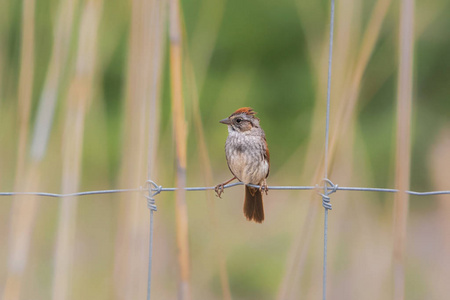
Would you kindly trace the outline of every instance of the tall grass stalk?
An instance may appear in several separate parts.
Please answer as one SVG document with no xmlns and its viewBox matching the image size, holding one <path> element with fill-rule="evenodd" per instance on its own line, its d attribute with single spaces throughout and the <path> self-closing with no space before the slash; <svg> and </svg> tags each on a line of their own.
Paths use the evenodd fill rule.
<svg viewBox="0 0 450 300">
<path fill-rule="evenodd" d="M 43 89 L 41 93 L 37 113 L 36 121 L 34 127 L 33 139 L 31 149 L 31 155 L 33 160 L 39 161 L 43 159 L 48 143 L 48 141 L 52 126 L 58 94 L 62 81 L 61 79 L 63 74 L 67 69 L 67 60 L 69 53 L 71 43 L 70 42 L 72 35 L 72 29 L 74 21 L 74 13 L 78 0 L 59 1 L 56 24 L 54 27 L 54 34 L 53 45 L 48 69 Z"/>
<path fill-rule="evenodd" d="M 127 87 L 124 111 L 123 148 L 120 175 L 120 182 L 122 186 L 130 186 L 141 185 L 145 177 L 141 167 L 144 163 L 144 151 L 146 143 L 141 133 L 141 128 L 147 128 L 146 124 L 142 117 L 142 111 L 146 112 L 145 107 L 145 92 L 142 82 L 145 75 L 143 71 L 145 65 L 141 62 L 145 45 L 144 22 L 146 12 L 143 7 L 143 1 L 137 0 L 131 2 L 131 19 L 127 68 Z M 127 299 L 138 298 L 139 289 L 133 288 L 133 282 L 145 274 L 142 268 L 134 264 L 134 255 L 143 258 L 142 253 L 136 254 L 136 249 L 144 245 L 139 242 L 140 222 L 144 216 L 139 214 L 139 206 L 140 195 L 122 195 L 119 207 L 118 230 L 116 236 L 114 267 L 115 298 L 120 299 Z M 140 298 L 146 297 L 142 293 Z"/>
<path fill-rule="evenodd" d="M 124 104 L 124 120 L 122 157 L 120 175 L 120 185 L 125 186 L 143 186 L 146 180 L 154 174 L 156 165 L 156 148 L 159 137 L 158 123 L 159 108 L 158 104 L 162 61 L 164 22 L 165 15 L 163 9 L 166 1 L 154 0 L 150 1 L 136 0 L 131 2 L 131 23 L 129 36 L 126 97 Z M 145 299 L 147 290 L 146 286 L 147 264 L 142 262 L 148 262 L 149 216 L 142 194 L 122 195 L 120 200 L 114 263 L 114 275 L 115 295 L 116 299 Z"/>
<path fill-rule="evenodd" d="M 450 273 L 450 259 L 442 260 L 442 257 L 447 257 L 447 254 L 450 253 L 450 217 L 450 203 L 448 195 L 440 195 L 438 198 L 438 205 L 435 209 L 435 214 L 438 220 L 436 233 L 439 233 L 439 239 L 443 242 L 439 244 L 442 245 L 436 254 L 435 265 L 430 265 L 433 267 L 429 273 L 430 277 L 430 285 L 431 294 L 437 298 L 450 294 L 450 287 L 444 279 L 449 277 Z M 436 190 L 444 190 L 448 189 L 448 178 L 450 178 L 450 148 L 450 123 L 447 123 L 436 137 L 429 154 L 429 158 L 430 174 Z"/>
<path fill-rule="evenodd" d="M 170 0 L 170 58 L 171 82 L 172 112 L 173 128 L 176 152 L 176 185 L 179 189 L 175 192 L 176 203 L 175 207 L 178 256 L 178 260 L 180 273 L 179 292 L 178 294 L 180 299 L 185 300 L 191 299 L 190 282 L 190 266 L 189 253 L 188 230 L 188 220 L 186 198 L 186 192 L 182 189 L 186 186 L 187 142 L 187 125 L 185 119 L 182 78 L 182 42 L 181 27 L 180 8 L 178 0 Z"/>
<path fill-rule="evenodd" d="M 218 36 L 219 29 L 223 19 L 225 5 L 227 0 L 203 0 L 198 14 L 199 17 L 192 36 L 192 41 L 190 44 L 190 56 L 195 66 L 195 70 L 197 91 L 201 94 L 205 80 L 207 72 L 216 43 Z"/>
<path fill-rule="evenodd" d="M 21 47 L 19 80 L 18 91 L 18 118 L 19 122 L 18 126 L 19 130 L 16 172 L 15 177 L 14 190 L 21 191 L 25 188 L 27 180 L 26 175 L 26 164 L 30 117 L 32 97 L 34 70 L 34 43 L 35 13 L 35 0 L 24 0 L 22 7 L 22 24 Z M 9 238 L 9 254 L 7 268 L 7 274 L 6 285 L 3 291 L 3 299 L 20 299 L 23 276 L 27 265 L 32 229 L 35 219 L 36 203 L 36 199 L 25 199 L 17 195 L 13 200 Z"/>
<path fill-rule="evenodd" d="M 6 97 L 5 93 L 5 89 L 6 85 L 4 81 L 6 71 L 7 61 L 6 56 L 8 43 L 6 42 L 8 39 L 8 35 L 10 27 L 10 22 L 11 14 L 9 13 L 10 7 L 10 3 L 7 1 L 2 1 L 0 4 L 0 42 L 1 40 L 0 49 L 0 112 L 2 109 L 3 97 Z"/>
<path fill-rule="evenodd" d="M 147 175 L 149 179 L 154 178 L 156 170 L 156 150 L 158 145 L 159 135 L 160 90 L 162 79 L 162 68 L 164 57 L 164 27 L 166 16 L 166 12 L 163 1 L 154 0 L 151 9 L 152 14 L 151 18 L 152 24 L 148 29 L 152 38 L 153 54 L 151 57 L 150 69 L 151 73 L 150 75 L 149 96 L 149 109 L 148 113 L 149 119 L 149 135 L 148 158 L 148 162 Z"/>
<path fill-rule="evenodd" d="M 84 131 L 84 121 L 92 95 L 92 86 L 95 73 L 96 57 L 97 32 L 101 11 L 102 1 L 91 0 L 86 2 L 83 8 L 80 25 L 78 46 L 76 59 L 75 72 L 70 83 L 65 110 L 65 119 L 62 154 L 63 163 L 62 178 L 62 193 L 72 193 L 78 191 L 80 183 L 81 165 Z M 65 198 L 61 199 L 55 252 L 52 291 L 52 299 L 57 300 L 69 299 L 71 294 L 71 277 L 75 244 L 77 198 Z"/>
<path fill-rule="evenodd" d="M 355 64 L 350 85 L 347 89 L 348 93 L 343 95 L 343 100 L 341 105 L 339 106 L 333 131 L 330 142 L 330 153 L 332 156 L 335 152 L 334 149 L 338 144 L 341 135 L 348 130 L 351 118 L 354 115 L 358 98 L 361 88 L 361 81 L 379 37 L 379 35 L 389 7 L 391 3 L 391 0 L 378 0 L 376 3 L 362 40 L 359 52 Z"/>
<path fill-rule="evenodd" d="M 33 80 L 34 72 L 34 46 L 35 0 L 23 0 L 22 23 L 21 51 L 19 80 L 18 97 L 19 141 L 18 150 L 16 176 L 15 177 L 15 189 L 20 190 L 20 185 L 23 180 L 25 169 L 25 164 L 30 118 L 30 113 L 32 101 Z"/>
<path fill-rule="evenodd" d="M 361 80 L 375 46 L 377 40 L 391 0 L 378 0 L 370 18 L 362 40 L 358 56 L 353 64 L 347 64 L 356 66 L 351 73 L 351 78 L 350 82 L 340 82 L 347 85 L 343 90 L 342 99 L 338 99 L 334 96 L 332 96 L 332 101 L 338 100 L 338 112 L 332 110 L 330 126 L 331 137 L 328 156 L 329 160 L 328 168 L 331 174 L 337 145 L 339 136 L 348 129 L 348 127 L 354 113 L 360 89 Z M 318 210 L 317 199 L 315 195 L 312 195 L 308 208 L 308 213 L 300 232 L 294 242 L 288 258 L 286 271 L 281 284 L 277 299 L 289 299 L 293 287 L 297 285 L 304 268 L 305 260 L 307 256 L 306 252 L 310 243 L 313 222 L 316 218 Z M 325 66 L 322 62 L 321 71 L 314 72 L 320 77 L 316 80 L 323 83 L 318 84 L 317 91 L 319 99 L 325 99 Z M 318 161 L 318 159 L 311 159 L 315 154 L 318 142 L 313 139 L 308 146 L 306 161 Z M 324 114 L 324 106 L 316 105 L 314 112 L 313 124 L 320 124 Z M 317 184 L 321 179 L 323 172 L 324 165 L 321 161 L 314 172 L 312 184 Z M 327 53 L 323 50 L 320 61 L 325 62 Z M 344 69 L 333 71 L 333 74 L 346 74 Z M 313 43 L 316 37 L 311 33 L 309 43 Z M 313 125 L 312 132 L 315 133 L 320 132 Z M 315 47 L 310 46 L 310 51 L 316 53 Z M 309 24 L 304 24 L 305 28 L 312 30 Z M 332 94 L 335 95 L 333 87 L 339 83 L 334 83 L 332 89 Z M 323 44 L 322 49 L 327 47 L 327 41 Z M 305 173 L 310 172 L 308 168 L 305 168 Z M 334 61 L 339 60 L 339 57 L 335 57 Z M 321 136 L 317 134 L 313 134 L 314 137 Z M 341 16 L 337 15 L 338 21 Z M 317 63 L 315 67 L 320 67 Z M 341 80 L 338 76 L 337 80 Z"/>
<path fill-rule="evenodd" d="M 214 186 L 213 173 L 202 122 L 201 118 L 199 100 L 193 67 L 190 59 L 190 55 L 186 55 L 186 66 L 188 83 L 188 87 L 190 87 L 193 118 L 199 149 L 198 155 L 201 162 L 203 178 L 205 186 Z M 216 253 L 217 263 L 222 291 L 223 299 L 227 300 L 231 300 L 231 293 L 226 266 L 226 261 L 223 252 L 223 246 L 220 237 L 223 236 L 219 218 L 216 211 L 215 200 L 212 193 L 208 192 L 206 194 L 208 206 L 208 210 L 210 218 L 212 239 L 214 247 Z"/>
<path fill-rule="evenodd" d="M 210 1 L 204 0 L 202 3 L 200 17 L 197 23 L 192 39 L 191 47 L 184 49 L 185 55 L 185 71 L 187 80 L 188 94 L 191 100 L 194 125 L 199 146 L 199 158 L 202 163 L 202 172 L 205 186 L 210 186 L 214 185 L 212 168 L 201 117 L 199 99 L 206 76 L 207 70 L 209 66 L 220 26 L 223 17 L 225 1 L 221 0 L 215 1 Z M 218 237 L 222 236 L 222 232 L 216 210 L 215 202 L 211 193 L 206 194 L 212 232 L 212 239 L 216 253 L 217 263 L 222 291 L 223 299 L 227 300 L 231 300 L 231 293 L 226 266 L 226 261 L 223 252 L 223 245 Z M 183 34 L 186 36 L 185 26 L 183 18 Z M 195 58 L 192 56 L 195 52 Z M 194 71 L 194 63 L 196 67 Z"/>
<path fill-rule="evenodd" d="M 411 124 L 413 72 L 414 26 L 414 0 L 402 0 L 400 10 L 399 51 L 399 66 L 397 96 L 397 120 L 396 153 L 396 188 L 402 192 L 395 194 L 394 215 L 394 245 L 393 256 L 394 278 L 394 298 L 401 300 L 405 299 L 405 255 L 407 223 L 409 200 L 409 195 L 402 191 L 409 190 L 411 155 Z"/>
</svg>

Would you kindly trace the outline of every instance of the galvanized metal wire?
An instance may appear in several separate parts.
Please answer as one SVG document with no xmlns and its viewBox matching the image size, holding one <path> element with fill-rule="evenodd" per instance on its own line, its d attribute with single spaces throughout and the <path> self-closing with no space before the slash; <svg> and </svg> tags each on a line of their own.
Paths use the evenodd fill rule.
<svg viewBox="0 0 450 300">
<path fill-rule="evenodd" d="M 332 207 L 330 201 L 329 195 L 336 191 L 337 187 L 328 179 L 328 152 L 329 134 L 330 112 L 331 79 L 332 71 L 333 44 L 334 22 L 335 1 L 331 0 L 330 18 L 329 39 L 329 57 L 328 62 L 327 95 L 326 121 L 325 134 L 325 142 L 324 165 L 324 194 L 322 194 L 322 203 L 325 210 L 324 213 L 324 239 L 323 262 L 323 300 L 327 299 L 326 298 L 326 290 L 327 268 L 327 247 L 328 225 L 328 212 Z M 332 191 L 330 192 L 327 187 L 332 187 Z"/>
<path fill-rule="evenodd" d="M 150 220 L 149 253 L 148 267 L 147 290 L 147 300 L 150 300 L 151 294 L 151 277 L 152 265 L 153 243 L 153 235 L 154 229 L 153 214 L 157 209 L 154 197 L 161 192 L 161 186 L 158 186 L 155 182 L 151 180 L 147 180 L 147 185 L 148 195 L 144 195 L 147 200 L 147 205 L 149 209 L 150 216 Z"/>
<path fill-rule="evenodd" d="M 51 193 L 43 192 L 0 192 L 0 196 L 37 196 L 49 198 L 82 197 L 106 194 L 128 193 L 137 192 L 144 193 L 143 197 L 147 199 L 147 205 L 150 210 L 151 215 L 156 209 L 155 196 L 163 192 L 173 192 L 179 188 L 171 187 L 165 188 L 157 184 L 153 180 L 148 180 L 145 187 L 141 187 L 132 189 L 116 189 L 88 191 L 66 194 Z M 402 192 L 396 189 L 384 188 L 356 187 L 340 187 L 332 182 L 328 179 L 323 179 L 323 185 L 309 186 L 269 186 L 268 190 L 280 190 L 315 191 L 322 196 L 322 200 L 326 211 L 332 208 L 329 203 L 330 199 L 329 195 L 338 191 L 359 192 L 370 192 L 397 193 Z M 440 191 L 430 191 L 426 192 L 404 191 L 410 195 L 421 196 L 430 196 L 450 194 L 450 190 L 444 190 Z M 210 187 L 187 187 L 183 189 L 190 192 L 208 191 L 216 189 L 214 185 Z M 153 219 L 150 215 L 150 248 L 152 250 L 153 230 Z M 232 188 L 236 186 L 245 185 L 241 182 L 224 185 L 224 189 Z M 149 269 L 151 272 L 152 256 L 152 251 L 150 250 L 149 255 Z M 149 277 L 148 286 L 148 292 L 147 297 L 149 297 L 151 281 Z M 251 186 L 260 189 L 259 185 L 248 184 Z M 326 287 L 326 281 L 324 281 L 324 292 Z M 326 264 L 324 271 L 326 276 Z"/>
<path fill-rule="evenodd" d="M 128 189 L 114 189 L 106 190 L 86 191 L 68 194 L 64 194 L 41 192 L 0 192 L 0 196 L 36 196 L 52 198 L 77 197 L 89 196 L 107 194 L 137 192 L 148 193 L 148 189 L 144 187 L 138 187 L 140 188 Z M 335 188 L 331 187 L 334 192 L 340 191 L 361 192 L 371 192 L 394 193 L 402 192 L 398 189 L 384 188 L 358 187 L 343 187 L 335 185 Z M 323 186 L 317 185 L 315 186 L 268 186 L 268 190 L 317 190 L 320 195 L 324 188 Z M 404 193 L 417 196 L 429 196 L 450 194 L 450 190 L 431 191 L 423 192 L 411 191 L 409 190 Z M 177 190 L 179 188 L 171 187 L 164 187 L 156 185 L 156 187 L 152 185 L 149 190 L 153 193 L 153 197 L 162 192 L 172 192 Z M 209 187 L 187 187 L 183 189 L 190 192 L 214 190 L 215 186 Z M 225 185 L 224 189 L 232 188 L 236 186 L 245 185 L 241 182 L 237 182 L 231 184 Z M 258 185 L 248 184 L 252 187 L 259 188 L 261 187 Z M 148 203 L 148 198 L 144 194 L 144 198 L 147 198 L 147 205 Z M 151 205 L 155 204 L 152 200 Z"/>
<path fill-rule="evenodd" d="M 89 191 L 66 194 L 63 194 L 43 192 L 0 192 L 0 196 L 21 196 L 19 195 L 26 196 L 34 196 L 49 197 L 56 198 L 73 197 L 84 196 L 104 194 L 122 193 L 133 192 L 138 192 L 145 191 L 141 188 L 137 188 L 139 189 L 121 189 L 105 190 Z"/>
</svg>

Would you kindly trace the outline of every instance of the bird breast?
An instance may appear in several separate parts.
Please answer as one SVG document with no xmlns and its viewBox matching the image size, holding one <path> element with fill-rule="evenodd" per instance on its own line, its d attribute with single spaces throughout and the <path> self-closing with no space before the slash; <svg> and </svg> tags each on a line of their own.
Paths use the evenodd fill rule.
<svg viewBox="0 0 450 300">
<path fill-rule="evenodd" d="M 240 133 L 234 133 L 230 132 L 226 142 L 225 149 L 228 165 L 231 171 L 238 179 L 246 184 L 255 184 L 259 185 L 267 176 L 269 169 L 269 164 L 265 157 L 266 146 L 264 138 L 261 136 L 247 135 Z"/>
</svg>

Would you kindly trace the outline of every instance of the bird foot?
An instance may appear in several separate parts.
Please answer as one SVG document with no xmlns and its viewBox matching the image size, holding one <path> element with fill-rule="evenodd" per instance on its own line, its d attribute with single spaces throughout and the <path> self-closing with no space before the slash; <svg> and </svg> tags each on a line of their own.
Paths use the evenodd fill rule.
<svg viewBox="0 0 450 300">
<path fill-rule="evenodd" d="M 261 184 L 259 189 L 260 191 L 266 193 L 264 194 L 268 195 L 268 186 L 266 182 L 266 180 L 264 180 L 262 184 Z"/>
<path fill-rule="evenodd" d="M 215 190 L 214 188 L 217 197 L 221 198 L 221 196 L 224 192 L 224 184 L 222 183 L 223 184 L 218 184 L 215 188 Z"/>
</svg>

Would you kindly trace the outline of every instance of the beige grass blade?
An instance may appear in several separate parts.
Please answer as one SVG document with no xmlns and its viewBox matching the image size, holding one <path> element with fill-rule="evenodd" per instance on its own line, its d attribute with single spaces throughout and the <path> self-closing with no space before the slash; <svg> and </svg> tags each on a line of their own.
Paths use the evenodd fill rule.
<svg viewBox="0 0 450 300">
<path fill-rule="evenodd" d="M 187 146 L 187 125 L 185 119 L 182 78 L 182 42 L 181 27 L 180 8 L 178 0 L 170 0 L 170 59 L 171 79 L 172 111 L 173 127 L 176 151 L 176 185 L 179 189 L 175 192 L 176 204 L 176 229 L 177 237 L 178 259 L 180 272 L 179 293 L 180 299 L 186 300 L 191 299 L 190 282 L 190 266 L 189 253 L 188 230 L 188 220 L 186 198 L 186 193 L 183 189 L 186 185 L 186 172 L 187 154 L 186 150 Z"/>
<path fill-rule="evenodd" d="M 27 150 L 28 130 L 30 119 L 30 114 L 32 99 L 33 80 L 34 70 L 34 44 L 35 0 L 23 0 L 22 27 L 22 44 L 21 53 L 18 98 L 19 120 L 19 139 L 18 154 L 17 171 L 15 180 L 16 184 L 15 188 L 18 190 L 21 181 L 24 176 L 26 151 Z"/>
<path fill-rule="evenodd" d="M 439 15 L 445 12 L 444 6 L 443 2 L 434 3 L 433 9 L 425 10 L 421 11 L 426 12 L 417 22 L 416 35 L 419 36 L 423 35 L 431 24 L 436 20 Z M 375 94 L 387 79 L 393 72 L 395 68 L 387 69 L 380 75 L 378 82 L 373 82 L 370 95 Z M 285 173 L 289 168 L 298 158 L 299 153 L 301 149 L 300 146 L 291 156 L 279 170 L 279 173 Z M 340 43 L 336 42 L 336 57 L 339 57 L 339 44 Z M 316 136 L 320 132 L 316 130 L 312 136 Z M 308 151 L 312 148 L 311 145 L 308 145 Z M 317 120 L 316 113 L 314 116 L 314 120 Z M 353 64 L 350 60 L 347 64 Z M 305 161 L 317 161 L 308 159 Z M 338 34 L 339 32 L 339 26 L 337 26 Z M 340 64 L 340 59 L 337 63 L 335 64 Z M 429 3 L 425 4 L 428 8 Z M 307 157 L 311 157 L 308 153 Z M 309 170 L 309 167 L 304 168 Z M 338 67 L 334 69 L 340 69 Z M 339 17 L 337 21 L 339 22 Z M 338 41 L 338 38 L 335 39 Z M 314 124 L 317 122 L 313 122 Z M 318 151 L 314 151 L 315 153 Z"/>
<path fill-rule="evenodd" d="M 219 28 L 222 22 L 226 0 L 203 0 L 198 15 L 199 17 L 193 33 L 189 54 L 195 66 L 195 73 L 197 80 L 197 90 L 202 91 L 203 86 L 206 76 L 207 71 L 213 52 L 218 35 Z"/>
<path fill-rule="evenodd" d="M 76 61 L 75 72 L 71 80 L 65 110 L 65 121 L 62 154 L 63 160 L 62 183 L 62 193 L 72 193 L 78 191 L 80 182 L 82 151 L 84 131 L 84 121 L 92 95 L 92 86 L 95 73 L 96 59 L 97 30 L 100 18 L 102 5 L 101 1 L 87 1 L 83 8 L 80 24 L 79 37 Z M 70 287 L 70 282 L 75 244 L 77 198 L 65 198 L 61 200 L 57 232 L 52 289 L 52 299 L 57 300 L 69 299 L 71 294 Z"/>
<path fill-rule="evenodd" d="M 330 154 L 333 155 L 335 153 L 334 148 L 337 146 L 340 135 L 347 130 L 352 116 L 355 112 L 356 106 L 361 85 L 361 81 L 370 58 L 372 54 L 379 36 L 381 28 L 392 0 L 379 0 L 375 5 L 374 9 L 363 38 L 360 49 L 359 54 L 357 58 L 350 85 L 348 89 L 348 94 L 344 95 L 344 100 L 340 106 L 336 117 L 336 121 L 330 143 Z"/>
<path fill-rule="evenodd" d="M 144 153 L 146 141 L 140 129 L 147 128 L 141 112 L 145 110 L 145 92 L 143 80 L 146 65 L 142 63 L 144 56 L 143 51 L 148 50 L 148 43 L 145 37 L 145 18 L 148 18 L 147 12 L 143 7 L 143 1 L 132 1 L 127 80 L 127 92 L 125 105 L 124 128 L 124 144 L 122 163 L 120 175 L 121 186 L 140 186 L 146 177 L 142 166 L 145 166 Z M 144 298 L 146 294 L 142 293 L 142 285 L 132 286 L 135 282 L 145 274 L 143 268 L 137 265 L 133 256 L 144 259 L 144 254 L 136 249 L 144 249 L 144 244 L 140 242 L 139 237 L 144 238 L 140 225 L 141 221 L 148 217 L 146 210 L 145 215 L 140 214 L 139 205 L 140 195 L 127 195 L 122 197 L 119 209 L 118 231 L 116 238 L 114 268 L 115 298 L 120 299 Z M 138 68 L 140 63 L 143 68 Z"/>
<path fill-rule="evenodd" d="M 202 173 L 205 186 L 214 186 L 212 168 L 201 119 L 197 85 L 195 83 L 195 76 L 189 54 L 186 57 L 186 62 L 187 76 L 190 90 L 194 124 L 196 132 L 199 150 L 198 154 L 199 158 L 202 163 Z M 215 201 L 211 192 L 206 193 L 211 226 L 211 232 L 214 248 L 216 252 L 217 262 L 217 266 L 219 269 L 219 275 L 221 284 L 223 299 L 227 300 L 231 300 L 231 293 L 226 266 L 226 261 L 223 252 L 223 246 L 219 237 L 223 236 L 216 210 Z"/>
<path fill-rule="evenodd" d="M 125 187 L 132 186 L 143 186 L 148 177 L 154 173 L 156 166 L 155 159 L 157 142 L 159 138 L 158 121 L 158 105 L 164 42 L 163 38 L 165 19 L 165 1 L 154 0 L 150 1 L 137 0 L 132 2 L 131 13 L 131 22 L 128 59 L 126 100 L 124 107 L 124 135 L 122 163 L 120 174 L 120 184 Z M 116 236 L 114 270 L 115 298 L 120 299 L 144 299 L 146 295 L 147 264 L 142 262 L 148 262 L 149 214 L 143 197 L 139 194 L 122 196 L 119 209 L 118 230 Z"/>
<path fill-rule="evenodd" d="M 394 278 L 394 299 L 405 300 L 405 256 L 406 234 L 409 200 L 409 195 L 404 192 L 409 189 L 410 175 L 411 149 L 411 115 L 413 92 L 412 94 L 413 74 L 414 24 L 414 0 L 401 0 L 400 17 L 399 46 L 399 65 L 397 99 L 397 121 L 396 166 L 396 188 L 402 192 L 395 194 L 394 215 L 394 243 L 393 256 Z"/>
<path fill-rule="evenodd" d="M 338 99 L 338 112 L 332 114 L 332 118 L 330 128 L 331 136 L 328 156 L 329 158 L 329 169 L 331 173 L 339 135 L 346 131 L 355 111 L 356 104 L 360 89 L 360 84 L 362 77 L 374 48 L 383 22 L 390 4 L 391 0 L 378 0 L 375 5 L 370 18 L 362 40 L 359 53 L 354 63 L 355 67 L 351 74 L 352 78 L 350 82 L 342 82 L 347 86 L 342 90 L 350 92 L 341 95 L 342 99 Z M 298 282 L 303 271 L 307 251 L 311 237 L 312 223 L 315 219 L 319 208 L 313 195 L 308 208 L 308 214 L 301 231 L 294 242 L 288 258 L 286 271 L 281 284 L 277 299 L 288 299 L 294 284 Z M 317 156 L 317 147 L 321 144 L 313 139 L 308 147 L 306 161 L 321 161 Z M 317 184 L 321 179 L 323 172 L 323 161 L 315 170 L 311 184 Z M 319 113 L 320 106 L 316 105 L 314 115 L 313 124 L 320 124 L 324 114 L 324 109 Z M 324 99 L 325 83 L 317 85 L 319 90 L 317 92 L 319 99 Z M 320 127 L 316 125 L 312 129 L 313 134 L 310 136 L 317 137 Z M 318 81 L 326 79 L 325 72 L 315 72 L 319 75 Z M 306 174 L 312 169 L 307 167 L 302 177 L 306 178 Z M 318 53 L 315 47 L 310 46 L 310 51 Z M 310 44 L 317 38 L 312 34 Z M 322 58 L 328 54 L 324 51 L 322 51 Z M 336 95 L 331 97 L 336 100 Z M 321 61 L 327 61 L 324 57 Z M 332 95 L 334 95 L 334 89 L 332 89 Z M 339 60 L 339 58 L 335 58 L 334 61 Z M 339 72 L 344 72 L 344 70 L 339 70 Z M 332 74 L 336 74 L 335 70 Z M 333 77 L 332 81 L 337 77 Z"/>
<path fill-rule="evenodd" d="M 9 12 L 11 3 L 8 1 L 2 1 L 0 4 L 0 41 L 7 41 L 8 37 L 8 33 L 10 32 L 10 21 L 11 15 Z M 8 43 L 2 42 L 0 46 L 0 95 L 6 96 L 4 92 L 5 86 L 5 75 L 7 72 L 6 68 L 7 54 L 6 56 Z M 2 109 L 1 105 L 3 100 L 0 100 L 0 109 Z"/>
<path fill-rule="evenodd" d="M 74 18 L 75 7 L 77 6 L 78 0 L 69 0 L 65 1 L 59 1 L 57 19 L 54 29 L 54 36 L 52 52 L 44 86 L 40 97 L 33 137 L 31 152 L 33 159 L 40 160 L 43 158 L 48 142 L 49 135 L 51 130 L 62 74 L 67 65 L 67 59 L 70 47 L 70 42 Z"/>
<path fill-rule="evenodd" d="M 202 170 L 205 186 L 214 186 L 212 169 L 201 118 L 199 100 L 199 93 L 202 89 L 217 37 L 219 28 L 222 20 L 224 9 L 225 1 L 220 0 L 216 1 L 210 1 L 204 0 L 200 9 L 202 13 L 198 13 L 201 17 L 198 21 L 192 39 L 191 47 L 192 51 L 184 50 L 186 54 L 185 59 L 185 66 L 188 84 L 188 93 L 192 106 L 193 119 L 199 147 L 199 158 L 202 162 Z M 217 216 L 215 202 L 210 192 L 206 194 L 212 231 L 212 238 L 217 257 L 217 266 L 219 269 L 219 274 L 223 298 L 226 300 L 231 300 L 231 293 L 224 254 L 223 254 L 221 241 L 218 237 L 222 236 L 222 231 Z M 194 72 L 193 60 L 196 67 Z M 185 29 L 185 25 L 183 21 L 183 29 Z M 185 37 L 187 33 L 183 30 Z M 195 58 L 192 57 L 195 52 Z"/>
<path fill-rule="evenodd" d="M 433 254 L 436 253 L 434 262 L 430 261 L 428 271 L 429 284 L 431 292 L 430 297 L 437 299 L 443 299 L 450 294 L 450 286 L 446 280 L 450 275 L 450 260 L 441 258 L 447 256 L 450 251 L 450 217 L 450 206 L 449 195 L 437 195 L 438 203 L 435 215 L 438 218 L 436 234 L 439 234 L 439 238 L 442 242 L 440 249 L 434 249 Z M 430 173 L 435 190 L 449 190 L 450 166 L 450 125 L 448 122 L 436 137 L 428 157 Z"/>
<path fill-rule="evenodd" d="M 22 6 L 22 25 L 21 50 L 18 96 L 18 118 L 19 122 L 18 126 L 19 130 L 17 161 L 14 189 L 16 191 L 22 191 L 27 184 L 25 165 L 29 131 L 30 114 L 32 99 L 34 68 L 34 46 L 35 0 L 24 0 Z M 9 242 L 9 251 L 7 277 L 2 299 L 20 299 L 23 276 L 25 272 L 30 244 L 32 229 L 34 223 L 37 204 L 36 199 L 23 199 L 23 197 L 16 196 L 13 200 L 13 204 L 11 212 L 11 218 Z"/>
<path fill-rule="evenodd" d="M 8 260 L 7 269 L 8 273 L 5 286 L 3 292 L 2 299 L 10 299 L 12 300 L 21 298 L 23 282 L 26 272 L 31 246 L 32 235 L 38 209 L 39 201 L 34 195 L 29 197 L 18 197 L 14 199 L 13 207 L 11 212 L 10 235 L 8 242 Z M 23 177 L 20 186 L 23 190 L 30 191 L 36 190 L 39 184 L 38 165 L 34 164 L 26 171 L 27 175 Z"/>
<path fill-rule="evenodd" d="M 152 11 L 152 26 L 147 30 L 150 30 L 149 34 L 153 37 L 154 53 L 151 57 L 151 61 L 150 65 L 151 73 L 150 79 L 151 83 L 148 90 L 149 98 L 149 110 L 148 114 L 149 118 L 149 136 L 148 159 L 148 179 L 154 178 L 156 167 L 156 151 L 158 144 L 159 135 L 160 89 L 162 78 L 162 68 L 164 56 L 164 24 L 166 15 L 164 7 L 164 1 L 154 1 L 151 11 Z"/>
</svg>

